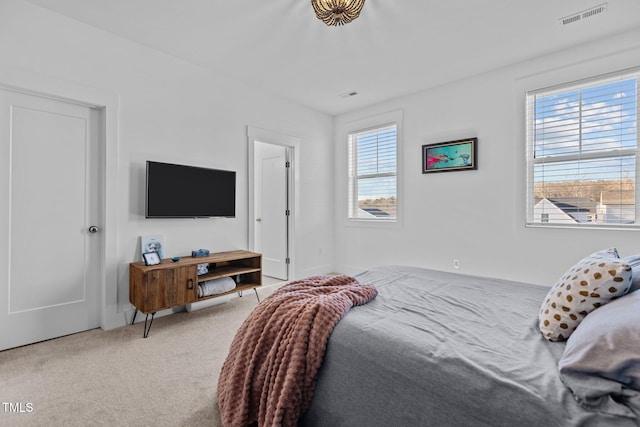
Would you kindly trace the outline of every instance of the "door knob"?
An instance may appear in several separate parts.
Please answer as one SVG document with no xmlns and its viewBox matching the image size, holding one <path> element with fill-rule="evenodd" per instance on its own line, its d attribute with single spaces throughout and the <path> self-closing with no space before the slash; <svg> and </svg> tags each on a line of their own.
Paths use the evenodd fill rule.
<svg viewBox="0 0 640 427">
<path fill-rule="evenodd" d="M 256 222 L 260 222 L 263 220 L 260 218 L 256 218 Z"/>
<path fill-rule="evenodd" d="M 88 228 L 89 233 L 96 233 L 100 230 L 99 229 L 97 226 L 93 225 Z"/>
</svg>

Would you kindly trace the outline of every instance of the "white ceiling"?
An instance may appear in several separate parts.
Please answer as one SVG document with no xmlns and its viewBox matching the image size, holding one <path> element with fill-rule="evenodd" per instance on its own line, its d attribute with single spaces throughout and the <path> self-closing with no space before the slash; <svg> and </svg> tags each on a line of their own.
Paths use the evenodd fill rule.
<svg viewBox="0 0 640 427">
<path fill-rule="evenodd" d="M 367 0 L 359 18 L 343 27 L 328 27 L 316 18 L 309 0 L 27 0 L 31 3 L 213 70 L 216 74 L 235 78 L 249 85 L 272 92 L 299 103 L 333 115 L 432 87 L 606 36 L 640 27 L 640 0 L 607 0 L 607 12 L 563 27 L 557 23 L 559 18 L 602 4 L 605 0 Z M 340 94 L 357 90 L 358 96 L 343 99 Z"/>
</svg>

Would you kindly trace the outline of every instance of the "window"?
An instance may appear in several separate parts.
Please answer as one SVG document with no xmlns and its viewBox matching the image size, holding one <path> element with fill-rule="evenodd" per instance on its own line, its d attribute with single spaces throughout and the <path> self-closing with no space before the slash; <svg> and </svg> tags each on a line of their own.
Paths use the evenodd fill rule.
<svg viewBox="0 0 640 427">
<path fill-rule="evenodd" d="M 397 124 L 392 124 L 381 127 L 353 132 L 348 135 L 349 157 L 349 219 L 395 222 L 397 218 L 397 178 L 398 164 Z"/>
<path fill-rule="evenodd" d="M 636 190 L 638 155 L 638 83 L 640 68 L 590 80 L 527 93 L 527 139 L 528 143 L 527 224 L 543 225 L 624 227 L 639 225 Z"/>
</svg>

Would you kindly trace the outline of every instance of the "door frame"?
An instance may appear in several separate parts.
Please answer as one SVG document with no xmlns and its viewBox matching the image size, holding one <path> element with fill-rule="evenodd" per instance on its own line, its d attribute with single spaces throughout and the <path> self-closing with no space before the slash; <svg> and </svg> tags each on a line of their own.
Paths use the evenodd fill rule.
<svg viewBox="0 0 640 427">
<path fill-rule="evenodd" d="M 290 214 L 288 220 L 287 245 L 288 251 L 287 255 L 290 261 L 288 267 L 288 281 L 295 280 L 297 277 L 296 271 L 295 242 L 295 221 L 297 213 L 297 188 L 296 183 L 299 182 L 299 178 L 296 165 L 298 164 L 301 139 L 299 138 L 251 126 L 247 126 L 248 152 L 248 246 L 249 250 L 255 250 L 255 187 L 254 183 L 255 173 L 255 143 L 260 142 L 280 146 L 287 148 L 290 163 L 290 167 L 288 177 L 288 199 Z"/>
<path fill-rule="evenodd" d="M 0 64 L 0 87 L 7 90 L 43 97 L 47 97 L 81 105 L 97 110 L 100 129 L 99 131 L 101 187 L 102 193 L 99 210 L 99 217 L 103 220 L 100 225 L 103 234 L 100 258 L 97 263 L 100 267 L 99 282 L 100 325 L 102 329 L 110 329 L 124 325 L 123 312 L 118 305 L 117 285 L 118 281 L 117 246 L 117 139 L 119 96 L 107 90 L 88 87 L 61 79 Z"/>
</svg>

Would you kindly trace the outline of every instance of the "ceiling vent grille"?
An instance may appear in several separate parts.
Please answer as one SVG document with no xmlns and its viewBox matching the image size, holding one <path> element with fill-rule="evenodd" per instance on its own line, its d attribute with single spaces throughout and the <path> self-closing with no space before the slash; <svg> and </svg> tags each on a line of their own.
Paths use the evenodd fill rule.
<svg viewBox="0 0 640 427">
<path fill-rule="evenodd" d="M 347 98 L 352 97 L 358 95 L 358 92 L 354 90 L 355 91 L 351 91 L 338 95 L 342 98 Z"/>
<path fill-rule="evenodd" d="M 607 2 L 583 11 L 572 14 L 559 19 L 559 24 L 562 26 L 570 24 L 592 17 L 603 13 L 607 11 Z"/>
</svg>

